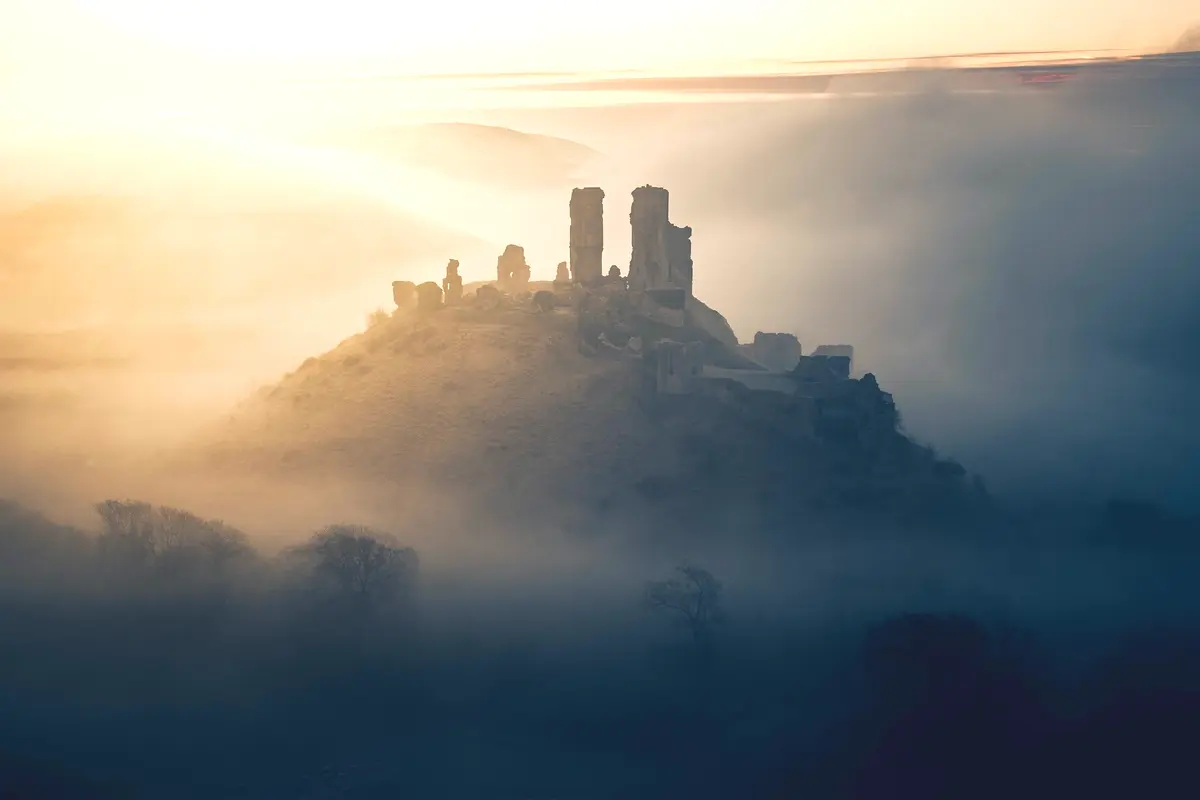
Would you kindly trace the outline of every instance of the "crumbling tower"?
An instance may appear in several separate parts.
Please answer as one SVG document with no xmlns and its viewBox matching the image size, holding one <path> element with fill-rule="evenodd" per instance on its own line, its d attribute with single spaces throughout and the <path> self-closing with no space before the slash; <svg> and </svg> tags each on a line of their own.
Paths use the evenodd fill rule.
<svg viewBox="0 0 1200 800">
<path fill-rule="evenodd" d="M 512 293 L 519 293 L 527 290 L 531 270 L 526 262 L 524 250 L 521 246 L 509 244 L 498 258 L 497 263 L 497 286 L 504 291 Z"/>
<path fill-rule="evenodd" d="M 671 290 L 692 296 L 691 228 L 675 226 L 669 222 L 669 193 L 665 189 L 646 185 L 634 190 L 630 218 L 632 229 L 632 251 L 628 277 L 630 291 L 653 292 Z"/>
<path fill-rule="evenodd" d="M 603 275 L 603 190 L 597 187 L 574 188 L 570 202 L 570 269 L 572 282 L 589 283 L 600 280 Z"/>
</svg>

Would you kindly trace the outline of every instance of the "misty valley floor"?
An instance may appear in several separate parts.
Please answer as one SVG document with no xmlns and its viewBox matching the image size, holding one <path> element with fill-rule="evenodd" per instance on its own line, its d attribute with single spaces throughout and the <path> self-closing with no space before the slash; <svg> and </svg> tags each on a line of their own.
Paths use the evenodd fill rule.
<svg viewBox="0 0 1200 800">
<path fill-rule="evenodd" d="M 1200 731 L 1195 604 L 1185 598 L 1197 552 L 1078 542 L 1032 551 L 978 540 L 929 537 L 900 549 L 881 541 L 777 543 L 765 549 L 775 570 L 718 548 L 693 553 L 724 581 L 725 618 L 703 650 L 671 620 L 638 608 L 643 582 L 668 576 L 669 564 L 632 551 L 582 565 L 530 549 L 520 570 L 487 570 L 443 560 L 422 573 L 416 598 L 397 605 L 346 605 L 310 591 L 288 557 L 245 554 L 219 573 L 165 573 L 115 565 L 90 538 L 8 505 L 0 535 L 4 551 L 0 630 L 8 654 L 0 664 L 0 791 L 41 780 L 47 797 L 640 797 L 1055 797 L 1081 788 L 1100 796 L 1190 797 L 1196 788 L 1187 745 Z"/>
<path fill-rule="evenodd" d="M 859 480 L 809 445 L 785 445 L 700 406 L 665 416 L 639 401 L 635 371 L 622 361 L 586 358 L 572 345 L 570 317 L 463 311 L 427 319 L 392 316 L 265 388 L 197 442 L 158 456 L 166 474 L 196 478 L 162 488 L 240 523 L 260 519 L 292 546 L 328 522 L 364 522 L 394 533 L 422 558 L 414 593 L 403 602 L 339 594 L 290 550 L 234 531 L 218 562 L 173 532 L 144 560 L 123 560 L 109 544 L 140 533 L 87 518 L 80 532 L 8 503 L 0 520 L 0 768 L 0 791 L 57 797 L 385 797 L 606 798 L 610 797 L 1053 798 L 1072 795 L 1191 797 L 1197 789 L 1185 745 L 1200 734 L 1196 521 L 1134 503 L 1065 518 L 1027 518 L 998 507 L 959 478 L 943 479 L 919 447 L 877 476 L 889 497 L 920 497 L 919 504 L 843 509 L 840 480 Z M 661 581 L 680 563 L 699 563 L 721 580 L 723 619 L 702 635 L 642 606 L 648 581 Z M 112 472 L 109 486 L 133 485 L 147 474 Z"/>
</svg>

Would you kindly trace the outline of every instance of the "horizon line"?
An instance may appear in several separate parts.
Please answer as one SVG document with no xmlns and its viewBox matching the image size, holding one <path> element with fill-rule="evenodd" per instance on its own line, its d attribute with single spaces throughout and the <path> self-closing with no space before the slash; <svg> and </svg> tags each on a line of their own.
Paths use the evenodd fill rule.
<svg viewBox="0 0 1200 800">
<path fill-rule="evenodd" d="M 627 68 L 623 69 L 534 70 L 493 72 L 470 71 L 462 72 L 405 72 L 284 79 L 285 84 L 300 84 L 443 81 L 466 80 L 497 80 L 566 78 L 588 76 L 595 80 L 603 80 L 605 76 L 627 76 L 640 75 L 647 78 L 694 77 L 748 77 L 768 73 L 748 72 L 721 72 L 717 75 L 679 75 L 680 68 Z M 745 60 L 737 63 L 744 66 L 759 65 L 816 66 L 842 64 L 859 65 L 934 61 L 940 59 L 957 59 L 990 58 L 1008 56 L 1075 56 L 1086 59 L 1090 54 L 1109 53 L 1134 53 L 1138 55 L 1158 55 L 1130 48 L 1090 48 L 1078 49 L 989 51 L 913 56 L 830 59 L 803 59 L 797 60 L 781 58 Z M 1029 62 L 1029 66 L 1036 66 L 1038 62 Z"/>
</svg>

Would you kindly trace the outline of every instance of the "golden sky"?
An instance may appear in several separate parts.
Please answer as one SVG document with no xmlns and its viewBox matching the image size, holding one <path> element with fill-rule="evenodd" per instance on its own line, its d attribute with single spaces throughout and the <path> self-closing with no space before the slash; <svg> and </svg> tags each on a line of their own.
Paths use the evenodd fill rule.
<svg viewBox="0 0 1200 800">
<path fill-rule="evenodd" d="M 395 0 L 0 0 L 0 52 L 8 69 L 49 68 L 66 55 L 73 66 L 92 68 L 99 61 L 169 56 L 174 61 L 236 61 L 260 67 L 334 71 L 367 61 L 404 71 L 504 71 L 650 67 L 762 58 L 839 59 L 926 55 L 1000 49 L 1140 48 L 1167 44 L 1200 15 L 1194 0 L 1013 0 L 987 4 L 945 0 L 603 0 L 594 3 L 541 0 L 404 2 Z"/>
<path fill-rule="evenodd" d="M 1194 0 L 1015 0 L 973 4 L 955 0 L 603 0 L 591 3 L 561 0 L 422 0 L 0 0 L 0 119 L 34 119 L 52 112 L 84 118 L 123 118 L 133 109 L 235 102 L 253 108 L 263 91 L 255 81 L 423 73 L 657 69 L 717 70 L 753 60 L 804 60 L 903 57 L 998 50 L 1154 49 L 1170 44 L 1200 13 Z"/>
</svg>

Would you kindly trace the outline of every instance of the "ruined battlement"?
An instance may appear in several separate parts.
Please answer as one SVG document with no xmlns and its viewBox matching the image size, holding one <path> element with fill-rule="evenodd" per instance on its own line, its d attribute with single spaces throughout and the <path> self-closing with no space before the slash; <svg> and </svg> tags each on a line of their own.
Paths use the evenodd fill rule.
<svg viewBox="0 0 1200 800">
<path fill-rule="evenodd" d="M 794 369 L 802 357 L 802 347 L 796 336 L 789 333 L 773 333 L 757 331 L 752 343 L 745 346 L 755 361 L 772 370 L 787 371 Z"/>
<path fill-rule="evenodd" d="M 628 276 L 631 292 L 662 292 L 691 297 L 692 291 L 691 228 L 674 226 L 669 219 L 669 193 L 663 188 L 646 185 L 633 190 L 630 217 L 632 232 L 632 250 Z"/>
<path fill-rule="evenodd" d="M 570 202 L 570 261 L 558 263 L 553 279 L 534 285 L 523 247 L 511 243 L 498 258 L 496 281 L 477 290 L 473 298 L 464 298 L 457 260 L 450 259 L 442 284 L 397 282 L 392 285 L 398 308 L 414 304 L 424 313 L 471 300 L 472 307 L 485 311 L 507 306 L 545 315 L 570 307 L 576 316 L 579 351 L 591 356 L 614 352 L 643 360 L 652 391 L 663 396 L 704 395 L 756 410 L 759 415 L 784 414 L 787 429 L 818 437 L 862 438 L 869 431 L 894 431 L 896 415 L 891 396 L 881 392 L 872 375 L 854 381 L 852 345 L 822 345 L 806 356 L 795 334 L 757 331 L 752 343 L 739 344 L 724 319 L 693 297 L 693 264 L 691 254 L 691 228 L 673 225 L 669 218 L 669 192 L 647 184 L 633 190 L 630 214 L 632 245 L 628 277 L 622 277 L 616 265 L 603 274 L 603 190 L 595 186 L 573 190 Z"/>
</svg>

